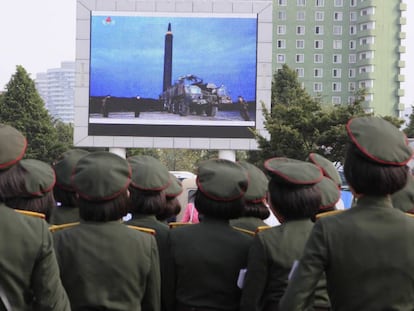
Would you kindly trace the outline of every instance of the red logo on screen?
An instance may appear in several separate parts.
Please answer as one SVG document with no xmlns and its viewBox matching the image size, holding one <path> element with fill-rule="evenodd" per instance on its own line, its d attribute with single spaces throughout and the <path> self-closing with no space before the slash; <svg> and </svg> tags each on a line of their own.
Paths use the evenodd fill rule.
<svg viewBox="0 0 414 311">
<path fill-rule="evenodd" d="M 112 25 L 116 22 L 109 16 L 105 18 L 102 22 L 104 25 Z"/>
</svg>

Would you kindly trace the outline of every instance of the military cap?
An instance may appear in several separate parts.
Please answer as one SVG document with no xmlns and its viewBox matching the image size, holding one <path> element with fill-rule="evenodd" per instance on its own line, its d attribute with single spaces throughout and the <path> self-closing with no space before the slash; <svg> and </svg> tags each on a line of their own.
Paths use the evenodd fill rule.
<svg viewBox="0 0 414 311">
<path fill-rule="evenodd" d="M 28 196 L 33 197 L 41 197 L 52 190 L 55 184 L 56 179 L 54 170 L 50 165 L 44 162 L 34 159 L 24 159 L 20 161 L 21 166 L 26 170 L 25 179 L 25 185 Z"/>
<path fill-rule="evenodd" d="M 199 191 L 209 198 L 216 201 L 232 201 L 241 198 L 245 193 L 248 187 L 248 176 L 246 170 L 240 165 L 232 161 L 224 159 L 213 159 L 202 162 L 199 166 L 196 179 L 196 183 Z"/>
<path fill-rule="evenodd" d="M 308 157 L 309 162 L 313 163 L 321 169 L 323 174 L 327 177 L 333 180 L 338 186 L 342 185 L 342 181 L 340 176 L 336 168 L 332 162 L 321 155 L 316 153 L 310 153 Z"/>
<path fill-rule="evenodd" d="M 394 207 L 405 212 L 411 212 L 414 208 L 414 177 L 410 174 L 409 173 L 406 186 L 402 189 L 398 191 L 391 195 L 392 203 Z"/>
<path fill-rule="evenodd" d="M 168 197 L 172 198 L 176 197 L 182 193 L 183 189 L 181 181 L 174 175 L 171 172 L 170 175 L 170 182 L 169 186 L 165 189 L 165 195 Z"/>
<path fill-rule="evenodd" d="M 271 158 L 265 161 L 264 166 L 267 171 L 273 180 L 282 183 L 296 185 L 312 185 L 317 183 L 321 181 L 323 177 L 322 170 L 318 167 L 312 163 L 289 158 L 279 157 Z"/>
<path fill-rule="evenodd" d="M 4 124 L 0 124 L 0 170 L 7 169 L 15 164 L 21 160 L 25 154 L 27 146 L 27 141 L 23 134 L 13 127 L 9 125 Z"/>
<path fill-rule="evenodd" d="M 320 190 L 321 196 L 321 204 L 319 208 L 319 211 L 321 211 L 335 207 L 341 196 L 340 190 L 333 180 L 328 177 L 325 176 L 320 182 L 316 184 L 316 187 Z"/>
<path fill-rule="evenodd" d="M 166 166 L 162 162 L 155 158 L 151 156 L 145 155 L 138 155 L 127 158 L 132 170 L 132 179 L 131 186 L 140 190 L 161 191 L 167 188 L 171 182 L 170 178 L 170 174 Z"/>
<path fill-rule="evenodd" d="M 127 189 L 131 181 L 131 171 L 127 161 L 116 154 L 104 151 L 100 151 L 90 153 L 82 157 L 77 163 L 72 175 L 72 184 L 76 192 L 84 199 L 90 201 L 105 201 L 114 199 Z"/>
<path fill-rule="evenodd" d="M 70 191 L 74 191 L 73 187 L 71 183 L 71 178 L 72 172 L 78 160 L 89 153 L 88 151 L 80 149 L 73 149 L 67 151 L 63 153 L 60 159 L 55 163 L 53 167 L 55 171 L 56 177 L 56 186 L 65 190 Z"/>
<path fill-rule="evenodd" d="M 249 180 L 249 184 L 246 192 L 244 195 L 244 197 L 247 202 L 251 202 L 256 203 L 262 201 L 266 196 L 267 191 L 268 187 L 268 179 L 264 173 L 264 172 L 254 165 L 245 161 L 241 161 L 237 163 L 239 163 L 247 172 Z"/>
<path fill-rule="evenodd" d="M 406 165 L 412 157 L 413 151 L 409 145 L 406 136 L 399 129 L 389 122 L 381 118 L 372 116 L 368 116 L 364 117 L 357 117 L 349 120 L 346 127 L 348 135 L 352 142 L 369 161 L 386 165 L 401 166 Z"/>
</svg>

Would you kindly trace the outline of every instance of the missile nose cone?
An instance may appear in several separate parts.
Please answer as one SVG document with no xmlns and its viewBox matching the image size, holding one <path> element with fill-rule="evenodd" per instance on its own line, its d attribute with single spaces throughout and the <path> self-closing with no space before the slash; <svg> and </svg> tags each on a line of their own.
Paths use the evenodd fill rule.
<svg viewBox="0 0 414 311">
<path fill-rule="evenodd" d="M 169 23 L 168 26 L 168 30 L 170 33 L 171 29 L 171 23 Z"/>
</svg>

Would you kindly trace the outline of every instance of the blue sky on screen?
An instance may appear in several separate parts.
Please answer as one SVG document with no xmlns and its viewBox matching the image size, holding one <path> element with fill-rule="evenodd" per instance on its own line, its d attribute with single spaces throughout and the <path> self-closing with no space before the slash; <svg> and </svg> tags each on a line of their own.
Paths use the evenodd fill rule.
<svg viewBox="0 0 414 311">
<path fill-rule="evenodd" d="M 228 89 L 235 102 L 237 95 L 242 95 L 248 100 L 254 100 L 256 82 L 257 18 L 207 17 L 175 17 L 141 16 L 109 16 L 97 16 L 93 15 L 91 21 L 91 67 L 90 96 L 102 96 L 107 95 L 129 97 L 140 96 L 146 98 L 157 98 L 162 91 L 164 60 L 164 42 L 169 23 L 171 23 L 173 38 L 173 59 L 172 80 L 188 74 L 193 74 L 200 77 L 206 82 L 214 83 L 218 86 L 224 84 Z"/>
</svg>

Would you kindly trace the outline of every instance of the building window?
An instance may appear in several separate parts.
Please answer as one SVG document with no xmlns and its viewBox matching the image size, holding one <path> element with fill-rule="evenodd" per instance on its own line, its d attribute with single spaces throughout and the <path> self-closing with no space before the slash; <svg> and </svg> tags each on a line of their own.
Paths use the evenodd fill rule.
<svg viewBox="0 0 414 311">
<path fill-rule="evenodd" d="M 356 89 L 356 83 L 354 82 L 349 82 L 348 85 L 348 91 L 350 92 L 354 92 Z"/>
<path fill-rule="evenodd" d="M 334 68 L 333 70 L 332 68 L 332 77 L 337 78 L 341 78 L 342 69 L 338 68 Z"/>
<path fill-rule="evenodd" d="M 364 38 L 360 38 L 360 44 L 361 46 L 364 45 L 374 44 L 374 37 L 362 37 Z"/>
<path fill-rule="evenodd" d="M 359 60 L 372 59 L 373 57 L 373 51 L 366 51 L 368 52 L 363 52 L 359 54 Z"/>
<path fill-rule="evenodd" d="M 278 5 L 281 6 L 286 6 L 287 4 L 287 0 L 278 0 Z"/>
<path fill-rule="evenodd" d="M 334 0 L 334 6 L 337 7 L 342 7 L 343 5 L 343 0 Z"/>
<path fill-rule="evenodd" d="M 355 35 L 357 32 L 357 26 L 355 25 L 350 25 L 349 28 L 350 26 L 349 31 L 350 35 Z"/>
<path fill-rule="evenodd" d="M 305 26 L 297 26 L 296 29 L 296 34 L 299 35 L 304 35 L 305 33 Z"/>
<path fill-rule="evenodd" d="M 277 54 L 277 63 L 285 63 L 285 54 Z"/>
<path fill-rule="evenodd" d="M 281 20 L 286 20 L 286 11 L 278 11 L 278 19 Z"/>
<path fill-rule="evenodd" d="M 304 63 L 304 54 L 296 54 L 296 63 Z"/>
<path fill-rule="evenodd" d="M 323 54 L 314 54 L 314 63 L 323 63 Z"/>
<path fill-rule="evenodd" d="M 286 48 L 286 40 L 282 39 L 278 39 L 277 42 L 277 48 L 284 49 Z"/>
<path fill-rule="evenodd" d="M 352 63 L 356 63 L 356 54 L 349 54 L 349 63 L 351 64 Z"/>
<path fill-rule="evenodd" d="M 320 82 L 315 82 L 313 85 L 313 91 L 316 92 L 322 92 L 323 90 L 323 84 Z"/>
<path fill-rule="evenodd" d="M 336 105 L 340 105 L 341 103 L 341 97 L 339 96 L 332 96 L 332 104 Z"/>
<path fill-rule="evenodd" d="M 297 20 L 300 21 L 304 21 L 305 19 L 305 12 L 303 11 L 298 11 L 296 15 L 297 16 Z"/>
<path fill-rule="evenodd" d="M 317 78 L 322 78 L 323 76 L 323 69 L 321 68 L 314 68 L 314 77 Z"/>
<path fill-rule="evenodd" d="M 286 25 L 277 25 L 277 34 L 280 35 L 285 35 L 286 33 Z"/>
<path fill-rule="evenodd" d="M 316 11 L 315 14 L 315 21 L 323 21 L 324 19 L 324 12 L 320 11 Z"/>
<path fill-rule="evenodd" d="M 342 25 L 334 25 L 333 28 L 333 34 L 336 35 L 342 35 Z"/>
<path fill-rule="evenodd" d="M 323 26 L 317 25 L 319 26 L 315 26 L 315 34 L 319 35 L 323 35 L 324 34 L 324 30 Z"/>
<path fill-rule="evenodd" d="M 332 91 L 335 92 L 340 92 L 341 90 L 341 82 L 333 82 L 332 85 Z"/>
<path fill-rule="evenodd" d="M 342 49 L 342 40 L 333 40 L 333 49 Z"/>
<path fill-rule="evenodd" d="M 318 7 L 324 7 L 324 0 L 315 0 L 315 6 Z"/>
<path fill-rule="evenodd" d="M 300 76 L 300 78 L 304 77 L 304 68 L 296 68 L 296 72 L 299 78 Z"/>
<path fill-rule="evenodd" d="M 304 49 L 305 47 L 305 41 L 303 40 L 296 40 L 296 49 Z"/>
<path fill-rule="evenodd" d="M 342 55 L 340 54 L 334 54 L 333 57 L 333 63 L 342 63 Z"/>
<path fill-rule="evenodd" d="M 354 50 L 352 49 L 356 49 L 356 41 L 354 40 L 350 40 L 349 43 L 349 49 Z"/>
<path fill-rule="evenodd" d="M 306 6 L 306 0 L 297 0 L 297 6 Z"/>
<path fill-rule="evenodd" d="M 360 29 L 361 31 L 366 30 L 370 30 L 375 29 L 375 23 L 373 22 L 367 22 L 369 23 L 364 23 L 360 25 Z"/>
<path fill-rule="evenodd" d="M 350 0 L 350 7 L 355 7 L 357 4 L 357 0 Z"/>
<path fill-rule="evenodd" d="M 342 21 L 343 19 L 343 13 L 341 12 L 334 12 L 334 21 Z"/>
<path fill-rule="evenodd" d="M 357 12 L 353 11 L 351 12 L 350 13 L 350 21 L 354 22 L 357 21 Z"/>
<path fill-rule="evenodd" d="M 317 49 L 323 49 L 323 40 L 315 40 L 314 43 L 314 48 Z"/>
</svg>

